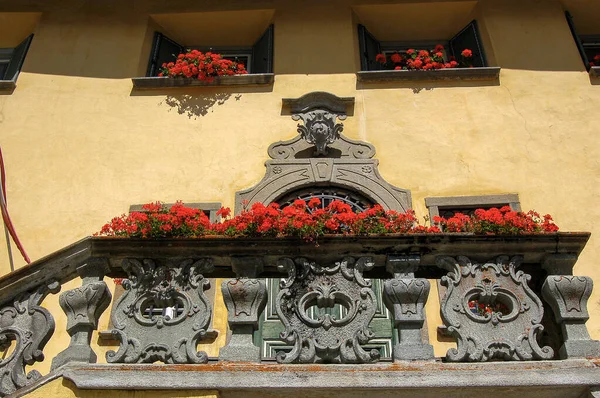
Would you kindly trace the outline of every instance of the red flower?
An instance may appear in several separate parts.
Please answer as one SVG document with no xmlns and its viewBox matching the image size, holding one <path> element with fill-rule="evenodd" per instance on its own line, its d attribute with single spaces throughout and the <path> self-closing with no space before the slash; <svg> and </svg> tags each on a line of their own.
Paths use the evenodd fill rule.
<svg viewBox="0 0 600 398">
<path fill-rule="evenodd" d="M 385 63 L 387 62 L 386 57 L 384 54 L 377 54 L 375 60 L 377 62 L 381 63 Z"/>
<path fill-rule="evenodd" d="M 308 203 L 308 207 L 312 209 L 316 208 L 317 207 L 321 204 L 321 200 L 320 199 L 315 197 L 316 198 L 311 198 Z"/>
<path fill-rule="evenodd" d="M 216 215 L 225 218 L 229 217 L 229 216 L 231 212 L 230 208 L 226 207 L 221 207 L 216 213 Z"/>
<path fill-rule="evenodd" d="M 393 63 L 401 63 L 403 59 L 403 58 L 400 54 L 396 53 L 390 57 L 390 58 Z"/>
<path fill-rule="evenodd" d="M 464 49 L 461 53 L 462 56 L 468 58 L 468 57 L 472 57 L 472 51 L 469 49 Z"/>
<path fill-rule="evenodd" d="M 437 44 L 435 47 L 435 51 L 438 52 L 440 52 L 444 50 L 444 46 L 440 44 Z"/>
</svg>

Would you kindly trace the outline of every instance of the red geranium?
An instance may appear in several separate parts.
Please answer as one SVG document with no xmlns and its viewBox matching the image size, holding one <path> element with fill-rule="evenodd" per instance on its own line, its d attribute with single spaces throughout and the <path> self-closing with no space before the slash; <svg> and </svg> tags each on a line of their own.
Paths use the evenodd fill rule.
<svg viewBox="0 0 600 398">
<path fill-rule="evenodd" d="M 214 77 L 221 76 L 239 74 L 248 74 L 244 65 L 227 59 L 223 59 L 221 55 L 209 52 L 205 53 L 195 50 L 191 50 L 184 54 L 179 54 L 175 63 L 163 63 L 159 76 L 195 78 L 208 82 L 212 81 Z"/>
</svg>

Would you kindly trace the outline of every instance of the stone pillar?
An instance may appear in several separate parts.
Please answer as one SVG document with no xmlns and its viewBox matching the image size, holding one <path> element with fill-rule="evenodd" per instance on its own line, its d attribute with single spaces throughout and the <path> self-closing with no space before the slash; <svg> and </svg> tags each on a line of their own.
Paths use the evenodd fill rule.
<svg viewBox="0 0 600 398">
<path fill-rule="evenodd" d="M 69 362 L 96 363 L 97 356 L 90 346 L 92 332 L 97 329 L 99 317 L 109 306 L 112 296 L 102 277 L 110 270 L 106 259 L 90 259 L 87 263 L 78 269 L 82 282 L 82 286 L 62 293 L 59 298 L 59 304 L 67 316 L 67 331 L 71 337 L 70 345 L 53 359 L 51 368 L 53 370 Z"/>
<path fill-rule="evenodd" d="M 393 356 L 395 361 L 404 360 L 428 360 L 434 358 L 433 347 L 423 337 L 423 330 L 425 319 L 424 306 L 427 300 L 430 288 L 429 280 L 422 278 L 414 278 L 414 274 L 420 262 L 419 256 L 388 256 L 386 270 L 394 275 L 394 279 L 384 281 L 384 302 L 386 306 L 393 314 L 395 327 L 398 331 L 399 343 L 393 347 Z"/>
<path fill-rule="evenodd" d="M 224 281 L 221 285 L 224 301 L 228 311 L 228 323 L 232 333 L 228 344 L 219 350 L 219 360 L 228 361 L 261 362 L 260 348 L 253 344 L 253 332 L 258 329 L 259 318 L 266 305 L 267 297 L 267 288 L 264 280 L 256 278 L 263 268 L 262 258 L 232 258 L 233 268 L 237 278 Z"/>
<path fill-rule="evenodd" d="M 593 282 L 591 277 L 563 275 L 548 275 L 542 287 L 542 293 L 543 297 L 553 310 L 556 320 L 561 326 L 564 342 L 559 351 L 559 355 L 561 359 L 581 357 L 600 357 L 600 341 L 591 340 L 585 323 L 589 318 L 587 303 L 593 288 Z"/>
</svg>

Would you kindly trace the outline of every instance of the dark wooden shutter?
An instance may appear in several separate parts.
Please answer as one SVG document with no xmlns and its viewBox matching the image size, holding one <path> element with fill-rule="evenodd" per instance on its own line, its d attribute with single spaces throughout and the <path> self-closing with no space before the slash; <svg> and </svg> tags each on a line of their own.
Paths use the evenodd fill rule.
<svg viewBox="0 0 600 398">
<path fill-rule="evenodd" d="M 146 76 L 156 76 L 160 73 L 160 69 L 163 63 L 174 62 L 179 54 L 184 52 L 184 47 L 162 34 L 158 32 L 155 33 Z"/>
<path fill-rule="evenodd" d="M 254 73 L 273 73 L 273 60 L 274 38 L 274 25 L 270 25 L 264 33 L 252 47 L 252 59 L 249 72 Z"/>
<path fill-rule="evenodd" d="M 487 63 L 480 36 L 477 22 L 474 20 L 464 28 L 449 41 L 449 45 L 451 53 L 457 60 L 457 61 L 461 59 L 461 52 L 465 49 L 469 49 L 473 52 L 472 61 L 472 65 L 475 67 L 482 67 L 487 66 Z"/>
<path fill-rule="evenodd" d="M 33 37 L 33 34 L 31 34 L 13 50 L 12 56 L 8 65 L 4 76 L 4 80 L 16 80 L 17 76 L 21 69 L 27 52 Z"/>
<path fill-rule="evenodd" d="M 582 43 L 576 31 L 572 16 L 569 11 L 565 11 L 565 16 L 570 29 L 571 33 L 576 44 L 581 57 L 588 72 L 590 68 L 589 60 L 586 54 Z"/>
<path fill-rule="evenodd" d="M 375 60 L 377 54 L 381 53 L 381 48 L 380 43 L 363 25 L 359 24 L 358 26 L 359 46 L 361 65 L 361 71 L 380 70 L 380 65 Z"/>
</svg>

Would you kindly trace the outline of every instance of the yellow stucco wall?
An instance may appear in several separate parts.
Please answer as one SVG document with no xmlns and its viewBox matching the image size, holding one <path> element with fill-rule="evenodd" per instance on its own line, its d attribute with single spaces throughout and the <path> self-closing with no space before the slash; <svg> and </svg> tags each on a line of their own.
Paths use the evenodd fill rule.
<svg viewBox="0 0 600 398">
<path fill-rule="evenodd" d="M 300 5 L 284 1 L 222 2 L 208 11 L 229 11 L 246 7 L 271 11 L 275 32 L 275 84 L 271 87 L 211 87 L 146 91 L 133 91 L 130 77 L 144 73 L 151 35 L 161 13 L 202 12 L 199 4 L 183 1 L 171 10 L 165 4 L 140 6 L 134 10 L 115 1 L 100 7 L 91 2 L 72 10 L 46 5 L 34 30 L 35 36 L 13 94 L 0 96 L 0 139 L 7 169 L 7 196 L 12 221 L 33 261 L 98 230 L 111 217 L 128 211 L 129 205 L 154 201 L 217 201 L 233 208 L 235 191 L 253 186 L 262 178 L 269 143 L 294 137 L 296 123 L 281 114 L 281 98 L 294 98 L 312 91 L 327 91 L 340 96 L 355 96 L 354 114 L 345 121 L 344 135 L 375 144 L 382 176 L 392 184 L 412 191 L 413 205 L 420 218 L 427 214 L 423 199 L 436 196 L 518 193 L 523 208 L 552 214 L 563 231 L 592 231 L 592 237 L 574 271 L 600 282 L 600 273 L 594 261 L 600 254 L 600 210 L 594 205 L 600 195 L 600 145 L 594 137 L 598 130 L 597 105 L 600 101 L 600 87 L 586 73 L 563 15 L 563 5 L 559 1 L 511 0 L 482 0 L 458 5 L 478 17 L 489 62 L 502 67 L 499 84 L 464 82 L 428 82 L 361 85 L 355 80 L 358 61 L 354 25 L 367 15 L 386 15 L 369 9 L 365 1 L 338 0 L 324 5 L 313 0 Z M 49 360 L 68 345 L 65 318 L 54 295 L 43 303 L 56 317 L 56 332 L 44 352 Z M 436 341 L 435 327 L 440 324 L 437 293 L 432 289 L 427 309 L 431 340 L 438 356 L 444 355 L 449 344 Z M 600 289 L 596 289 L 589 302 L 591 318 L 587 325 L 593 338 L 600 339 Z M 226 317 L 219 294 L 214 326 L 222 332 L 216 345 L 207 349 L 215 357 L 225 338 Z M 19 5 L 0 1 L 0 20 L 18 18 Z M 10 271 L 3 236 L 0 240 L 0 274 Z M 99 346 L 96 335 L 91 341 L 102 363 L 108 346 Z M 34 366 L 45 374 L 49 369 L 49 361 Z M 101 331 L 108 325 L 108 311 L 101 317 Z M 24 265 L 13 246 L 17 266 Z M 63 291 L 78 285 L 79 281 L 63 286 Z M 0 39 L 7 29 L 0 24 Z"/>
</svg>

